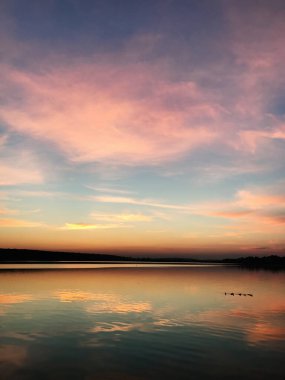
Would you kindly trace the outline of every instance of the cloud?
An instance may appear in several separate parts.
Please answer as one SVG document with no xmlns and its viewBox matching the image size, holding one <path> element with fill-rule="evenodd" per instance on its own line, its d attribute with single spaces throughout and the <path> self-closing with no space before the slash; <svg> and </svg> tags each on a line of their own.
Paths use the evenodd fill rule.
<svg viewBox="0 0 285 380">
<path fill-rule="evenodd" d="M 97 213 L 95 212 L 90 215 L 93 219 L 109 222 L 125 223 L 128 222 L 149 222 L 153 220 L 153 216 L 139 213 L 133 214 L 129 213 L 115 214 Z"/>
<path fill-rule="evenodd" d="M 79 223 L 65 223 L 64 227 L 62 227 L 62 229 L 69 230 L 94 230 L 111 229 L 124 228 L 131 227 L 131 226 L 123 224 L 97 224 Z"/>
<path fill-rule="evenodd" d="M 102 187 L 92 186 L 88 185 L 87 188 L 98 192 L 108 193 L 121 194 L 132 194 L 133 192 L 128 190 L 115 188 L 107 187 Z"/>
<path fill-rule="evenodd" d="M 121 197 L 105 195 L 92 197 L 92 199 L 98 202 L 123 204 L 143 206 L 154 208 L 160 208 L 194 215 L 223 218 L 231 220 L 239 219 L 255 221 L 271 224 L 283 224 L 285 220 L 285 195 L 272 194 L 268 193 L 249 190 L 240 190 L 236 192 L 234 199 L 226 201 L 210 201 L 198 203 L 179 205 L 163 203 L 157 200 L 149 199 L 140 199 L 128 197 Z M 120 218 L 120 216 L 114 216 L 114 222 L 116 218 Z"/>
<path fill-rule="evenodd" d="M 239 218 L 247 216 L 252 213 L 252 210 L 224 210 L 219 211 L 213 211 L 212 214 L 214 216 L 222 217 L 227 218 Z"/>
<path fill-rule="evenodd" d="M 5 208 L 1 207 L 3 208 L 0 208 L 0 215 L 6 215 L 17 214 L 18 212 L 19 211 Z"/>
<path fill-rule="evenodd" d="M 6 143 L 8 139 L 8 136 L 6 135 L 0 135 L 0 148 L 2 148 Z"/>
<path fill-rule="evenodd" d="M 190 81 L 182 82 L 174 82 L 154 64 L 135 64 L 117 61 L 113 64 L 110 55 L 101 64 L 102 58 L 90 62 L 59 65 L 54 68 L 49 67 L 44 71 L 35 73 L 17 70 L 10 67 L 5 69 L 5 88 L 8 93 L 15 90 L 22 94 L 22 101 L 17 106 L 11 101 L 2 106 L 1 113 L 3 121 L 13 130 L 53 142 L 75 162 L 105 162 L 130 165 L 153 164 L 171 160 L 213 140 L 216 134 L 213 128 L 208 128 L 207 123 L 216 119 L 220 112 L 219 107 L 209 102 L 196 84 Z"/>
<path fill-rule="evenodd" d="M 29 169 L 23 165 L 23 167 L 15 167 L 11 165 L 3 165 L 1 162 L 0 167 L 0 186 L 4 186 L 22 184 L 28 183 L 29 184 L 39 184 L 43 183 L 44 179 L 42 173 L 36 169 Z"/>
<path fill-rule="evenodd" d="M 249 130 L 240 132 L 240 136 L 241 140 L 242 143 L 248 146 L 249 150 L 253 153 L 259 148 L 259 149 L 263 148 L 266 143 L 268 143 L 268 140 L 285 140 L 285 128 L 283 125 L 278 128 L 268 131 Z"/>
<path fill-rule="evenodd" d="M 266 145 L 284 138 L 284 121 L 269 107 L 284 79 L 281 62 L 283 57 L 283 41 L 280 37 L 285 30 L 279 13 L 269 12 L 266 6 L 260 5 L 257 13 L 249 6 L 249 12 L 244 12 L 243 6 L 227 5 L 227 14 L 231 27 L 218 60 L 214 62 L 194 62 L 191 49 L 181 44 L 180 48 L 188 66 L 178 66 L 177 61 L 168 55 L 165 49 L 165 37 L 156 34 L 136 35 L 125 41 L 121 50 L 98 52 L 80 57 L 64 55 L 56 50 L 42 52 L 38 45 L 23 46 L 19 49 L 18 58 L 25 56 L 25 68 L 16 67 L 13 63 L 14 54 L 1 65 L 2 92 L 5 96 L 0 110 L 2 122 L 11 130 L 20 132 L 39 141 L 51 142 L 50 147 L 57 148 L 74 163 L 97 163 L 116 166 L 157 165 L 180 161 L 194 151 L 201 150 L 206 154 L 207 149 L 226 151 L 235 159 L 244 154 L 266 155 Z M 236 169 L 223 170 L 225 176 L 254 171 L 254 165 L 244 159 L 242 165 L 235 165 Z M 262 23 L 273 28 L 259 28 Z M 119 189 L 110 191 L 119 194 Z M 259 35 L 264 36 L 261 44 Z M 278 20 L 273 25 L 272 19 Z"/>
<path fill-rule="evenodd" d="M 37 163 L 38 161 L 34 154 L 28 151 L 13 151 L 10 149 L 6 149 L 1 153 L 0 172 L 0 186 L 4 186 L 22 184 L 40 184 L 44 182 L 44 178 L 43 171 Z"/>
<path fill-rule="evenodd" d="M 177 205 L 173 204 L 161 203 L 158 201 L 150 199 L 139 199 L 128 197 L 119 197 L 115 196 L 104 195 L 100 196 L 95 196 L 89 199 L 93 199 L 94 201 L 106 203 L 111 203 L 126 204 L 135 205 L 148 206 L 156 208 L 160 208 L 176 210 L 185 211 L 189 211 L 191 210 L 190 206 L 186 205 Z"/>
<path fill-rule="evenodd" d="M 249 209 L 260 209 L 269 206 L 280 206 L 281 204 L 285 204 L 285 195 L 271 194 L 266 193 L 258 191 L 252 192 L 254 191 L 246 190 L 240 190 L 239 192 L 238 190 L 236 197 L 237 197 L 236 204 L 242 207 L 246 207 Z"/>
<path fill-rule="evenodd" d="M 126 38 L 120 49 L 107 49 L 79 56 L 65 54 L 55 48 L 51 52 L 45 44 L 42 49 L 31 42 L 16 41 L 9 33 L 11 28 L 3 27 L 4 45 L 6 53 L 1 66 L 3 102 L 0 111 L 3 122 L 9 129 L 23 133 L 39 141 L 52 142 L 50 146 L 59 148 L 71 161 L 76 163 L 97 162 L 109 165 L 155 165 L 180 160 L 198 149 L 205 151 L 210 148 L 228 151 L 233 156 L 251 152 L 266 156 L 266 150 L 257 149 L 277 139 L 284 139 L 284 128 L 278 115 L 270 108 L 284 80 L 283 66 L 279 63 L 284 61 L 283 37 L 284 33 L 283 14 L 262 3 L 257 7 L 239 5 L 227 4 L 225 15 L 228 19 L 230 27 L 229 33 L 223 37 L 219 49 L 219 58 L 214 61 L 199 57 L 195 62 L 191 46 L 184 42 L 178 43 L 173 35 L 165 34 L 140 32 Z M 169 45 L 179 50 L 183 59 L 176 60 Z M 18 61 L 25 60 L 23 68 L 14 65 L 16 50 Z M 244 160 L 243 165 L 254 167 Z"/>
<path fill-rule="evenodd" d="M 44 224 L 40 222 L 36 222 L 24 220 L 12 219 L 0 219 L 0 227 L 7 228 L 26 228 L 43 227 L 44 225 Z"/>
<path fill-rule="evenodd" d="M 215 201 L 195 205 L 195 212 L 200 215 L 225 218 L 231 220 L 241 219 L 244 222 L 257 224 L 276 225 L 283 225 L 285 222 L 285 195 L 275 190 L 274 187 L 267 187 L 262 191 L 255 189 L 243 189 L 236 192 L 234 199 L 226 201 Z M 252 232 L 254 229 L 244 225 L 245 229 Z"/>
</svg>

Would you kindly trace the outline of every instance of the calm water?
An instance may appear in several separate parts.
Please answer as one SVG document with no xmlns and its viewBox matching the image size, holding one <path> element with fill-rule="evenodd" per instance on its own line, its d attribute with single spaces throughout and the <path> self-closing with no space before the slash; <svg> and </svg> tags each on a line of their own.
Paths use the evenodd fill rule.
<svg viewBox="0 0 285 380">
<path fill-rule="evenodd" d="M 33 265 L 20 266 L 13 270 L 0 265 L 0 380 L 13 379 L 79 379 L 93 380 L 121 379 L 128 380 L 177 379 L 285 379 L 285 272 L 274 273 L 265 271 L 252 272 L 234 267 L 205 266 L 156 266 L 102 267 L 86 268 L 82 265 L 60 265 L 50 266 L 56 270 L 37 268 Z M 252 293 L 254 297 L 225 295 L 224 292 Z"/>
</svg>

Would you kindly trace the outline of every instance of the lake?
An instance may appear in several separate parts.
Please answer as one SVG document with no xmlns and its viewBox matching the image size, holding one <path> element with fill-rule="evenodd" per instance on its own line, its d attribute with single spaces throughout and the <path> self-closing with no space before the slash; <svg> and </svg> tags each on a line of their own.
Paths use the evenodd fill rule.
<svg viewBox="0 0 285 380">
<path fill-rule="evenodd" d="M 178 379 L 264 379 L 285 380 L 285 272 L 254 271 L 232 266 L 206 265 L 178 265 L 98 264 L 73 264 L 12 265 L 0 265 L 0 380 L 12 379 L 23 380 L 67 379 L 106 380 L 121 379 L 127 380 Z"/>
</svg>

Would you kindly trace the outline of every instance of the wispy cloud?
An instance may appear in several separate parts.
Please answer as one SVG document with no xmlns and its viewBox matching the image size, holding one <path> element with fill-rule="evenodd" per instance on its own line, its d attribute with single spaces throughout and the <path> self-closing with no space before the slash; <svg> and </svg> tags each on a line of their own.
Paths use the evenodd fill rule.
<svg viewBox="0 0 285 380">
<path fill-rule="evenodd" d="M 16 214 L 19 212 L 16 210 L 12 209 L 8 209 L 4 207 L 1 207 L 0 205 L 0 215 L 7 215 Z"/>
<path fill-rule="evenodd" d="M 8 139 L 8 135 L 6 135 L 2 134 L 1 136 L 0 134 L 0 148 L 3 147 Z"/>
<path fill-rule="evenodd" d="M 149 222 L 153 220 L 153 216 L 151 215 L 144 214 L 140 213 L 134 213 L 136 214 L 129 213 L 113 214 L 93 212 L 90 216 L 94 219 L 97 220 L 109 222 L 125 223 L 128 222 Z"/>
<path fill-rule="evenodd" d="M 123 224 L 99 224 L 79 223 L 65 223 L 64 227 L 62 227 L 62 229 L 69 230 L 93 230 L 112 229 L 123 228 L 127 228 L 131 227 L 131 226 Z"/>
<path fill-rule="evenodd" d="M 245 222 L 272 225 L 283 225 L 285 222 L 285 194 L 276 193 L 272 188 L 268 187 L 262 191 L 255 189 L 243 189 L 236 192 L 234 199 L 228 201 L 218 202 L 213 202 L 194 206 L 197 208 L 197 212 L 202 215 L 225 218 L 231 220 L 241 219 Z M 249 232 L 253 230 L 253 228 L 249 228 Z"/>
<path fill-rule="evenodd" d="M 0 219 L 0 227 L 11 228 L 26 228 L 43 227 L 44 225 L 43 223 L 39 222 L 30 221 L 26 220 L 12 219 Z"/>
<path fill-rule="evenodd" d="M 185 205 L 161 203 L 158 201 L 150 199 L 138 199 L 129 197 L 125 197 L 109 196 L 104 195 L 100 196 L 96 196 L 92 197 L 93 200 L 98 202 L 109 203 L 127 204 L 132 205 L 136 205 L 147 206 L 157 208 L 169 209 L 176 210 L 185 211 L 189 211 L 193 208 L 189 207 L 191 206 Z"/>
<path fill-rule="evenodd" d="M 38 170 L 34 168 L 33 169 L 29 169 L 23 165 L 23 167 L 15 167 L 9 164 L 0 164 L 0 186 L 4 186 L 21 184 L 25 183 L 32 184 L 38 184 L 43 183 L 44 179 L 43 174 Z"/>
<path fill-rule="evenodd" d="M 106 187 L 94 186 L 86 185 L 86 188 L 93 190 L 97 192 L 109 193 L 120 194 L 133 194 L 133 192 L 129 190 L 116 188 L 110 187 Z"/>
<path fill-rule="evenodd" d="M 37 165 L 37 160 L 34 154 L 28 151 L 13 152 L 9 149 L 4 151 L 5 156 L 1 158 L 0 167 L 0 186 L 14 185 L 23 184 L 40 184 L 44 182 L 44 174 L 42 170 L 38 164 Z"/>
</svg>

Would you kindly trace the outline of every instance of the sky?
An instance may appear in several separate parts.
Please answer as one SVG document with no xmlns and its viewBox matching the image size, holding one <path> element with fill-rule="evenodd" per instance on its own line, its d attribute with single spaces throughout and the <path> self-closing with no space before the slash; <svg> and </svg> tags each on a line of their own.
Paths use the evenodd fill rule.
<svg viewBox="0 0 285 380">
<path fill-rule="evenodd" d="M 0 247 L 95 252 L 108 252 L 140 255 L 207 257 L 284 254 L 285 250 L 285 44 L 285 4 L 283 0 L 143 0 L 0 0 Z"/>
</svg>

